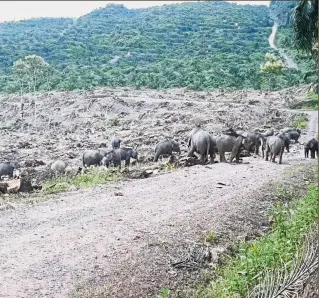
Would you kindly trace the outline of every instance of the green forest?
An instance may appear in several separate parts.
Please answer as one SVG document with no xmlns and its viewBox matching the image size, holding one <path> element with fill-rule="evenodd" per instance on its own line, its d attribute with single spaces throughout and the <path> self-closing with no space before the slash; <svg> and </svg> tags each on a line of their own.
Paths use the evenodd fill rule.
<svg viewBox="0 0 319 298">
<path fill-rule="evenodd" d="M 293 49 L 291 24 L 287 23 L 279 27 L 276 42 L 277 46 L 285 48 L 298 64 L 299 70 L 288 69 L 284 67 L 276 71 L 260 71 L 267 53 L 275 54 L 276 60 L 280 58 L 278 53 L 269 47 L 268 39 L 273 23 L 272 17 L 278 6 L 241 5 L 220 1 L 206 1 L 189 3 L 173 4 L 143 9 L 127 9 L 122 5 L 109 4 L 105 8 L 96 10 L 77 19 L 57 18 L 45 18 L 14 22 L 0 23 L 0 92 L 4 93 L 30 90 L 26 81 L 19 80 L 13 69 L 14 62 L 29 55 L 40 55 L 49 66 L 35 81 L 35 90 L 47 91 L 52 90 L 70 90 L 83 89 L 88 90 L 102 86 L 112 87 L 127 86 L 159 89 L 177 87 L 185 87 L 195 90 L 207 90 L 216 88 L 235 89 L 251 88 L 256 89 L 274 90 L 298 84 L 316 81 L 315 64 L 311 57 L 299 53 Z M 288 8 L 280 6 L 281 11 Z"/>
</svg>

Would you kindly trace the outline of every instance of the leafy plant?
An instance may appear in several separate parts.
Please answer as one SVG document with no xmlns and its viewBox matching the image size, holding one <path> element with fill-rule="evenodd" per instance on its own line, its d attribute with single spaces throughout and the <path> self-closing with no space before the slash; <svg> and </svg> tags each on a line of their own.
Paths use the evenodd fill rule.
<svg viewBox="0 0 319 298">
<path fill-rule="evenodd" d="M 303 129 L 307 127 L 308 125 L 308 117 L 306 116 L 300 116 L 296 117 L 293 121 L 293 123 L 294 127 Z"/>
<path fill-rule="evenodd" d="M 158 298 L 168 298 L 170 293 L 170 290 L 166 288 L 164 288 L 160 290 L 160 295 L 159 293 Z"/>
<path fill-rule="evenodd" d="M 212 243 L 212 244 L 217 242 L 218 238 L 217 234 L 213 232 L 208 232 L 205 236 L 205 241 L 211 243 Z"/>
<path fill-rule="evenodd" d="M 197 296 L 202 298 L 211 297 L 227 298 L 232 297 L 242 297 L 248 294 L 248 289 L 253 287 L 262 281 L 262 275 L 265 270 L 269 270 L 281 268 L 282 264 L 291 264 L 291 261 L 295 259 L 296 255 L 302 244 L 303 238 L 318 218 L 318 187 L 314 185 L 309 185 L 307 193 L 305 197 L 300 199 L 296 198 L 286 206 L 280 203 L 273 208 L 270 214 L 272 225 L 272 231 L 268 234 L 254 241 L 239 244 L 234 257 L 225 262 L 224 267 L 220 267 L 215 274 L 216 278 L 207 286 L 202 287 L 198 291 Z M 289 269 L 293 268 L 290 265 Z"/>
<path fill-rule="evenodd" d="M 114 118 L 112 118 L 107 121 L 107 126 L 110 127 L 119 126 L 120 124 L 120 119 L 116 117 Z"/>
</svg>

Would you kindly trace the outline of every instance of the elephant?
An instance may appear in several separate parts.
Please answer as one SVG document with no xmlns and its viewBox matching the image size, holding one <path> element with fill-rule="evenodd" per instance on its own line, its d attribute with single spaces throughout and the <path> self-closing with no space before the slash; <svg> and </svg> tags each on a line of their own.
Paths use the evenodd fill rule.
<svg viewBox="0 0 319 298">
<path fill-rule="evenodd" d="M 289 135 L 290 139 L 295 141 L 295 143 L 298 143 L 298 140 L 300 136 L 301 135 L 300 130 L 296 130 L 292 131 L 289 131 L 287 134 Z"/>
<path fill-rule="evenodd" d="M 160 155 L 169 155 L 171 156 L 173 152 L 181 153 L 180 147 L 178 143 L 178 142 L 171 140 L 163 140 L 156 145 L 155 150 L 154 162 L 157 162 Z"/>
<path fill-rule="evenodd" d="M 287 133 L 293 131 L 297 130 L 296 129 L 292 127 L 286 127 L 282 129 L 282 132 Z"/>
<path fill-rule="evenodd" d="M 190 132 L 187 144 L 188 144 L 189 151 L 187 155 L 189 157 L 194 157 L 195 152 L 199 154 L 201 163 L 204 164 L 206 161 L 208 157 L 209 154 L 210 158 L 210 163 L 214 163 L 215 153 L 215 148 L 216 144 L 215 140 L 210 133 L 201 128 L 202 127 L 197 126 Z"/>
<path fill-rule="evenodd" d="M 308 158 L 309 154 L 309 150 L 311 154 L 311 158 L 314 159 L 316 154 L 318 159 L 318 141 L 315 139 L 313 138 L 304 144 L 304 148 L 305 158 Z"/>
<path fill-rule="evenodd" d="M 273 136 L 274 135 L 274 131 L 271 127 L 270 129 L 267 129 L 262 135 L 265 137 Z"/>
<path fill-rule="evenodd" d="M 289 152 L 290 140 L 290 138 L 289 133 L 286 133 L 282 132 L 276 135 L 284 141 L 284 145 L 286 149 L 287 152 Z"/>
<path fill-rule="evenodd" d="M 135 150 L 131 148 L 122 148 L 118 149 L 114 149 L 112 153 L 112 155 L 109 155 L 104 158 L 102 162 L 104 164 L 105 162 L 107 166 L 112 162 L 115 168 L 116 167 L 118 166 L 121 170 L 121 161 L 124 160 L 125 160 L 125 167 L 128 167 L 130 164 L 130 158 L 132 158 L 138 160 L 138 152 Z"/>
<path fill-rule="evenodd" d="M 279 156 L 279 162 L 277 163 L 281 164 L 282 162 L 282 157 L 284 150 L 284 142 L 280 137 L 276 136 L 271 136 L 267 139 L 266 146 L 266 156 L 265 160 L 268 161 L 268 157 L 270 152 L 270 158 L 272 162 L 275 162 L 275 159 L 278 154 Z"/>
<path fill-rule="evenodd" d="M 74 177 L 82 172 L 82 168 L 80 167 L 74 167 L 68 166 L 66 167 L 64 172 L 66 176 L 70 177 Z"/>
<path fill-rule="evenodd" d="M 4 163 L 0 163 L 0 180 L 2 176 L 9 176 L 9 178 L 12 178 L 13 177 L 13 173 L 15 168 L 11 162 L 2 162 Z"/>
<path fill-rule="evenodd" d="M 250 152 L 253 150 L 256 155 L 260 154 L 259 153 L 259 149 L 262 144 L 263 140 L 263 138 L 261 134 L 257 132 L 252 132 L 248 133 L 247 134 L 245 138 L 244 137 L 243 144 L 245 149 Z"/>
<path fill-rule="evenodd" d="M 56 175 L 54 176 L 60 175 L 65 173 L 65 170 L 67 166 L 65 162 L 61 160 L 57 160 L 52 163 L 50 169 L 51 167 L 51 171 Z"/>
<path fill-rule="evenodd" d="M 100 166 L 102 161 L 103 157 L 110 155 L 112 155 L 113 151 L 113 150 L 101 148 L 102 149 L 94 150 L 89 150 L 85 152 L 84 153 L 82 157 L 83 167 L 98 166 Z"/>
<path fill-rule="evenodd" d="M 113 149 L 117 149 L 120 148 L 120 144 L 122 141 L 122 140 L 118 138 L 114 138 L 111 143 Z"/>
<path fill-rule="evenodd" d="M 237 135 L 237 132 L 235 135 L 231 135 L 225 134 L 221 135 L 216 138 L 216 146 L 218 151 L 220 155 L 220 162 L 227 162 L 225 156 L 225 152 L 231 152 L 230 163 L 232 162 L 235 157 L 236 157 L 236 163 L 239 163 L 240 151 L 240 150 L 243 146 L 244 140 L 246 138 L 241 135 Z"/>
</svg>

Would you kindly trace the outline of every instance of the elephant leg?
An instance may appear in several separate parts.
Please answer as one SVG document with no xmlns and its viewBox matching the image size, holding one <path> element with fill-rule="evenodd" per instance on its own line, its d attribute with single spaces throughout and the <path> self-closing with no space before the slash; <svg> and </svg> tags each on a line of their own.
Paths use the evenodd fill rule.
<svg viewBox="0 0 319 298">
<path fill-rule="evenodd" d="M 272 153 L 271 154 L 271 161 L 274 162 L 275 162 L 276 156 L 276 154 Z"/>
<path fill-rule="evenodd" d="M 130 158 L 129 158 L 125 160 L 125 167 L 129 167 L 130 163 Z"/>
<path fill-rule="evenodd" d="M 270 161 L 272 161 L 273 155 L 274 154 L 270 151 L 269 153 L 270 157 Z"/>
<path fill-rule="evenodd" d="M 227 161 L 225 157 L 225 153 L 222 151 L 220 151 L 220 162 L 228 163 L 227 162 Z"/>
<path fill-rule="evenodd" d="M 157 162 L 160 155 L 157 151 L 154 157 L 154 160 L 152 161 Z"/>
<path fill-rule="evenodd" d="M 311 153 L 311 159 L 314 159 L 315 157 L 315 150 L 311 150 L 310 155 Z"/>
<path fill-rule="evenodd" d="M 210 163 L 213 164 L 214 162 L 215 157 L 215 153 L 214 148 L 210 150 Z"/>
<path fill-rule="evenodd" d="M 259 149 L 260 145 L 258 143 L 255 147 L 255 154 L 258 155 L 259 155 Z"/>
<path fill-rule="evenodd" d="M 230 164 L 237 155 L 238 154 L 240 153 L 241 143 L 240 144 L 236 144 L 234 145 L 231 153 L 230 162 Z M 236 159 L 237 161 L 237 158 Z"/>
<path fill-rule="evenodd" d="M 268 161 L 269 153 L 269 151 L 267 147 L 266 149 L 266 153 L 265 160 Z"/>
<path fill-rule="evenodd" d="M 187 155 L 187 157 L 196 157 L 194 155 L 195 149 L 194 145 L 193 147 L 192 145 Z"/>
<path fill-rule="evenodd" d="M 236 163 L 239 163 L 240 154 L 239 150 L 238 153 L 236 155 Z"/>
<path fill-rule="evenodd" d="M 282 164 L 282 158 L 284 150 L 283 148 L 280 152 L 279 157 L 279 162 L 277 163 Z"/>
<path fill-rule="evenodd" d="M 200 160 L 201 164 L 205 164 L 206 160 L 206 155 L 204 154 L 200 154 Z"/>
</svg>

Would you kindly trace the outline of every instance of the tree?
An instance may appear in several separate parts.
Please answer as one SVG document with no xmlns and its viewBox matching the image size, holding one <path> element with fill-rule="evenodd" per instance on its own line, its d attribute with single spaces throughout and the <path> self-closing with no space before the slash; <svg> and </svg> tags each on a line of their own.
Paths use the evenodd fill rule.
<svg viewBox="0 0 319 298">
<path fill-rule="evenodd" d="M 13 63 L 13 72 L 15 76 L 19 79 L 20 84 L 21 106 L 21 114 L 23 119 L 23 112 L 24 104 L 22 96 L 24 84 L 27 83 L 30 91 L 31 87 L 32 87 L 34 93 L 36 91 L 37 85 L 42 78 L 45 72 L 49 69 L 49 65 L 42 57 L 35 55 L 30 55 L 23 58 L 25 59 L 20 59 Z M 36 128 L 36 122 L 37 114 L 36 103 L 34 100 L 34 124 Z"/>
<path fill-rule="evenodd" d="M 49 67 L 49 65 L 42 57 L 35 55 L 30 55 L 23 58 L 25 59 L 20 59 L 13 63 L 13 72 L 18 78 L 20 82 L 20 88 L 21 92 L 23 88 L 23 84 L 27 83 L 29 87 L 29 92 L 32 86 L 33 91 L 35 92 L 39 82 L 43 77 L 43 75 Z"/>
<path fill-rule="evenodd" d="M 280 74 L 285 67 L 283 63 L 279 60 L 277 59 L 275 55 L 268 53 L 264 56 L 266 61 L 262 66 L 261 64 L 261 72 L 262 76 L 266 81 L 269 88 L 269 90 L 274 90 L 277 86 L 278 75 Z"/>
<path fill-rule="evenodd" d="M 300 0 L 298 4 L 295 8 L 292 15 L 294 22 L 293 26 L 294 28 L 294 41 L 297 48 L 305 52 L 310 53 L 316 58 L 318 57 L 318 0 Z"/>
</svg>

